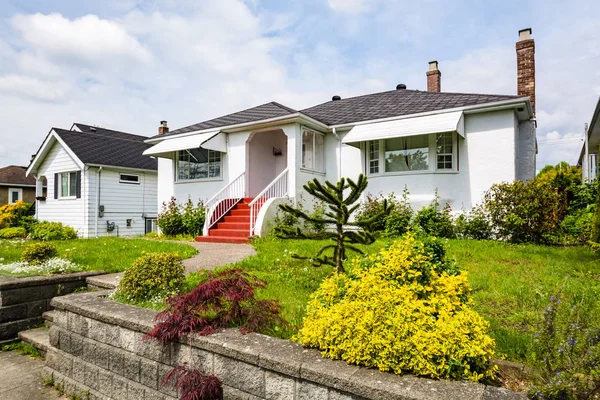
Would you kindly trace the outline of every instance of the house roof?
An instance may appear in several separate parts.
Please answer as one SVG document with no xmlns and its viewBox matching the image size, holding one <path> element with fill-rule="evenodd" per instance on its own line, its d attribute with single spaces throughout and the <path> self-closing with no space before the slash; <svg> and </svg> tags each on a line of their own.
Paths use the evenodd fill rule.
<svg viewBox="0 0 600 400">
<path fill-rule="evenodd" d="M 595 153 L 600 145 L 600 124 L 598 120 L 600 119 L 600 97 L 597 103 L 588 128 L 588 149 L 591 154 Z M 582 164 L 585 153 L 585 141 L 582 146 L 582 147 L 578 161 L 578 166 L 581 166 Z"/>
<path fill-rule="evenodd" d="M 23 166 L 10 165 L 6 167 L 0 168 L 0 185 L 14 185 L 25 186 L 23 185 L 32 186 L 36 186 L 36 179 L 32 176 L 26 176 L 26 172 L 27 168 Z"/>
<path fill-rule="evenodd" d="M 324 103 L 298 111 L 278 103 L 272 102 L 182 128 L 174 130 L 166 134 L 154 136 L 153 138 L 175 135 L 179 134 L 259 121 L 299 113 L 330 126 L 422 113 L 462 107 L 480 105 L 516 99 L 520 96 L 417 91 L 403 89 L 364 95 Z"/>
<path fill-rule="evenodd" d="M 73 125 L 82 131 L 68 130 L 57 128 L 52 129 L 72 151 L 83 164 L 92 164 L 150 170 L 157 170 L 157 160 L 142 154 L 150 145 L 143 142 L 147 137 L 77 123 Z"/>
</svg>

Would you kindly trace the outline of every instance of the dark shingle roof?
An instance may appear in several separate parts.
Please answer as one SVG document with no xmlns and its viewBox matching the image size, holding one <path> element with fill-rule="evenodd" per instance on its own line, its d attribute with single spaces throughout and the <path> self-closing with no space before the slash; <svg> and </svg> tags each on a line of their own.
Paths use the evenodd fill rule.
<svg viewBox="0 0 600 400">
<path fill-rule="evenodd" d="M 75 124 L 82 132 L 53 128 L 56 133 L 84 164 L 93 164 L 151 170 L 157 170 L 157 161 L 149 156 L 145 156 L 141 153 L 152 146 L 143 142 L 147 137 L 96 127 L 80 124 Z"/>
<path fill-rule="evenodd" d="M 36 185 L 36 179 L 32 176 L 26 177 L 26 167 L 20 166 L 11 165 L 0 169 L 0 185 L 8 184 L 21 185 Z"/>
<path fill-rule="evenodd" d="M 353 97 L 335 101 L 331 101 L 299 111 L 301 113 L 327 125 L 336 125 L 434 111 L 496 102 L 518 98 L 518 96 L 504 95 L 474 94 L 418 91 L 417 90 L 396 90 Z M 299 112 L 276 102 L 272 102 L 245 110 L 175 130 L 161 137 L 195 131 L 222 127 L 237 124 L 255 122 L 276 117 L 293 114 Z"/>
<path fill-rule="evenodd" d="M 299 112 L 329 125 L 336 125 L 420 113 L 488 103 L 518 98 L 519 96 L 432 92 L 409 90 L 404 89 L 360 96 L 328 102 L 302 110 Z"/>
<path fill-rule="evenodd" d="M 173 135 L 182 133 L 215 128 L 237 124 L 263 120 L 287 115 L 296 113 L 297 111 L 276 102 L 271 102 L 262 105 L 206 121 L 169 132 L 167 135 Z M 161 135 L 163 138 L 165 135 Z"/>
</svg>

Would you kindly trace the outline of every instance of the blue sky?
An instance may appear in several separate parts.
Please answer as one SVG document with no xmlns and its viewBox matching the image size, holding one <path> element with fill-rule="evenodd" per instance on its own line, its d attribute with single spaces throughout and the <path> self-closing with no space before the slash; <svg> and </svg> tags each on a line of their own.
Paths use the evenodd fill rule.
<svg viewBox="0 0 600 400">
<path fill-rule="evenodd" d="M 171 129 L 274 100 L 298 109 L 329 100 L 334 93 L 345 97 L 390 89 L 403 82 L 411 89 L 425 90 L 427 61 L 439 60 L 443 91 L 516 94 L 516 62 L 514 45 L 520 28 L 532 27 L 536 45 L 539 155 L 538 167 L 563 160 L 575 162 L 579 153 L 584 122 L 590 119 L 600 93 L 600 34 L 597 28 L 600 3 L 596 1 L 471 1 L 299 0 L 295 1 L 227 0 L 107 0 L 103 1 L 73 0 L 8 0 L 0 3 L 0 117 L 5 127 L 0 134 L 0 164 L 26 164 L 52 126 L 69 127 L 75 121 L 153 136 L 161 119 L 168 119 Z"/>
</svg>

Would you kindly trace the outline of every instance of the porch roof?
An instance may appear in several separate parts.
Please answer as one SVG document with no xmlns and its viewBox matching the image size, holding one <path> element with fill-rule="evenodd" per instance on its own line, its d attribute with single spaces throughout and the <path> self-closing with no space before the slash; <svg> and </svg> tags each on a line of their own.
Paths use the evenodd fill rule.
<svg viewBox="0 0 600 400">
<path fill-rule="evenodd" d="M 158 143 L 142 153 L 149 156 L 159 156 L 182 150 L 198 148 L 202 147 L 203 148 L 222 152 L 226 152 L 226 139 L 219 129 L 214 131 L 196 135 L 169 138 Z"/>
<path fill-rule="evenodd" d="M 456 132 L 464 137 L 464 120 L 462 111 L 458 111 L 448 113 L 400 119 L 396 120 L 358 125 L 352 128 L 342 141 L 343 143 L 356 146 L 361 142 L 384 139 L 402 137 L 414 136 L 434 133 L 449 132 Z"/>
</svg>

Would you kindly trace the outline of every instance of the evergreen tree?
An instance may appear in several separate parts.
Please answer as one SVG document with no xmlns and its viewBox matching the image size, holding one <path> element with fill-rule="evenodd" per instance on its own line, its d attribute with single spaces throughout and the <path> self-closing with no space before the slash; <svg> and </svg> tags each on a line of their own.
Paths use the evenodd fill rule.
<svg viewBox="0 0 600 400">
<path fill-rule="evenodd" d="M 336 243 L 323 246 L 312 259 L 315 266 L 328 265 L 335 267 L 338 273 L 344 272 L 343 262 L 348 250 L 364 254 L 355 244 L 372 244 L 375 240 L 373 225 L 376 221 L 388 215 L 392 208 L 385 199 L 381 212 L 359 222 L 349 222 L 351 215 L 358 209 L 360 197 L 367 186 L 367 179 L 362 173 L 356 182 L 347 178 L 341 178 L 335 185 L 326 180 L 324 185 L 315 178 L 303 186 L 308 193 L 324 203 L 328 208 L 322 216 L 309 215 L 300 209 L 284 204 L 279 206 L 281 210 L 309 223 L 323 225 L 329 228 L 319 233 L 308 232 L 297 226 L 280 226 L 276 228 L 277 236 L 284 239 L 311 239 L 315 240 L 330 239 Z M 307 259 L 311 258 L 294 254 L 294 258 Z M 333 251 L 332 256 L 324 255 L 328 251 Z M 346 227 L 355 227 L 350 230 Z"/>
</svg>

